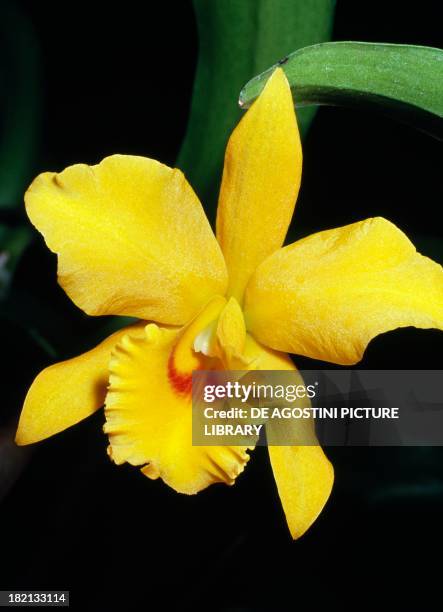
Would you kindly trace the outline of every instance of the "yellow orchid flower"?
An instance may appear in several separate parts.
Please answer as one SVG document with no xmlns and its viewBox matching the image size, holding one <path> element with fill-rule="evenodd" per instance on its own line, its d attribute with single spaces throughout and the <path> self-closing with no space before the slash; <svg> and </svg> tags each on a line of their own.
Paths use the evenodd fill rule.
<svg viewBox="0 0 443 612">
<path fill-rule="evenodd" d="M 105 431 L 109 438 L 109 455 L 116 464 L 136 464 L 148 478 L 161 478 L 178 492 L 193 494 L 218 481 L 232 484 L 250 459 L 246 447 L 196 447 L 191 444 L 191 387 L 193 370 L 228 368 L 239 359 L 254 369 L 296 370 L 287 353 L 295 353 L 339 364 L 358 363 L 372 337 L 383 332 L 410 324 L 422 328 L 443 327 L 443 269 L 418 253 L 408 239 L 395 225 L 378 217 L 316 234 L 282 248 L 301 181 L 302 152 L 290 88 L 282 69 L 275 70 L 261 95 L 242 119 L 228 142 L 218 210 L 216 240 L 196 195 L 180 171 L 147 158 L 121 155 L 110 156 L 96 166 L 74 165 L 59 173 L 44 173 L 35 179 L 25 196 L 27 214 L 58 258 L 59 282 L 73 302 L 89 315 L 130 315 L 143 321 L 117 332 L 85 354 L 47 368 L 37 376 L 26 397 L 17 432 L 17 444 L 31 444 L 66 429 L 105 405 Z M 277 487 L 293 538 L 301 536 L 312 524 L 328 499 L 333 484 L 333 469 L 319 446 L 270 447 L 269 452 Z"/>
</svg>

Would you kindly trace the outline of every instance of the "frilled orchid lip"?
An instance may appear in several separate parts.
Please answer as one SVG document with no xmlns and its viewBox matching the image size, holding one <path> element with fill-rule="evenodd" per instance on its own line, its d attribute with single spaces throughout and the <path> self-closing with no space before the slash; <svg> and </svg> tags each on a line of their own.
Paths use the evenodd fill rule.
<svg viewBox="0 0 443 612">
<path fill-rule="evenodd" d="M 217 340 L 219 348 L 217 355 L 208 356 L 193 349 L 196 336 L 211 323 L 219 321 L 226 307 L 226 299 L 215 296 L 188 325 L 180 329 L 164 329 L 152 323 L 145 328 L 145 338 L 132 338 L 128 333 L 114 349 L 110 364 L 110 383 L 105 406 L 106 424 L 104 428 L 110 439 L 109 454 L 118 465 L 124 462 L 143 466 L 141 471 L 151 478 L 161 478 L 176 490 L 183 493 L 196 493 L 215 481 L 233 485 L 236 478 L 243 470 L 249 458 L 248 447 L 213 447 L 192 446 L 191 392 L 192 388 L 192 372 L 199 369 L 210 370 L 223 368 L 223 341 Z"/>
<path fill-rule="evenodd" d="M 321 232 L 282 248 L 299 190 L 302 166 L 301 145 L 289 86 L 282 70 L 278 68 L 234 131 L 228 143 L 217 214 L 217 229 L 215 238 L 199 200 L 181 172 L 147 158 L 122 155 L 109 156 L 96 166 L 74 165 L 59 173 L 45 173 L 36 178 L 25 195 L 27 214 L 58 258 L 58 281 L 75 304 L 91 315 L 130 315 L 143 321 L 116 333 L 86 354 L 49 367 L 37 376 L 27 395 L 17 431 L 17 442 L 24 445 L 53 435 L 95 412 L 104 402 L 110 455 L 116 463 L 128 462 L 140 466 L 147 477 L 160 477 L 179 492 L 194 493 L 214 482 L 233 483 L 249 458 L 246 448 L 214 447 L 207 449 L 192 447 L 190 406 L 191 372 L 197 368 L 267 369 L 295 369 L 287 351 L 339 364 L 358 363 L 372 337 L 402 326 L 443 329 L 443 271 L 439 265 L 417 253 L 413 245 L 396 226 L 380 217 Z M 328 499 L 334 478 L 331 465 L 319 446 L 306 447 L 268 447 L 273 471 L 291 534 L 297 538 L 311 525 Z"/>
</svg>

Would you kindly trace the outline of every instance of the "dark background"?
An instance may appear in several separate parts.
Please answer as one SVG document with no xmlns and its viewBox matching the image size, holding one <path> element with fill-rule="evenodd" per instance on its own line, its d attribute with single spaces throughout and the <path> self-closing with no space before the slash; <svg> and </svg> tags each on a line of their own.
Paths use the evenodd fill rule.
<svg viewBox="0 0 443 612">
<path fill-rule="evenodd" d="M 194 497 L 180 496 L 159 481 L 151 482 L 132 467 L 114 467 L 105 455 L 106 440 L 101 430 L 104 415 L 100 413 L 77 426 L 16 456 L 27 466 L 0 504 L 0 589 L 70 589 L 72 608 L 82 610 L 117 609 L 122 610 L 205 609 L 213 611 L 355 609 L 389 608 L 393 610 L 440 609 L 443 490 L 443 448 L 326 448 L 336 470 L 336 484 L 329 503 L 310 531 L 297 543 L 290 540 L 264 447 L 255 451 L 247 469 L 232 489 L 218 484 Z M 23 0 L 20 5 L 30 17 L 41 48 L 43 71 L 43 118 L 37 171 L 59 170 L 75 162 L 95 163 L 113 152 L 147 155 L 173 165 L 186 129 L 198 43 L 191 2 L 139 2 L 128 0 L 118 5 L 80 0 L 63 3 Z M 304 147 L 304 176 L 292 237 L 380 214 L 397 223 L 426 254 L 442 262 L 440 211 L 442 201 L 440 144 L 428 136 L 375 114 L 323 107 L 314 121 Z M 30 297 L 22 315 L 32 320 L 40 311 L 46 312 L 46 334 L 54 350 L 64 358 L 86 348 L 82 336 L 93 331 L 96 324 L 75 308 L 56 284 L 55 259 L 37 238 L 22 259 L 12 290 Z M 338 1 L 333 40 L 380 41 L 440 46 L 441 22 L 437 3 Z M 442 369 L 443 333 L 405 329 L 383 335 L 371 342 L 362 365 L 367 368 Z M 11 324 L 3 333 L 3 422 L 16 419 L 29 383 L 51 359 L 38 346 L 29 344 L 22 329 Z M 298 366 L 313 367 L 308 359 L 296 359 Z"/>
</svg>

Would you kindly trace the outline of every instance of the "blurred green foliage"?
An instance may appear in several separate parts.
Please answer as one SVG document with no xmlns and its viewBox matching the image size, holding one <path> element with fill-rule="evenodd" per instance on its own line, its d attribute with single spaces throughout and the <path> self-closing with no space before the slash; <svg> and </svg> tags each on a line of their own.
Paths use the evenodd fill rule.
<svg viewBox="0 0 443 612">
<path fill-rule="evenodd" d="M 294 50 L 309 45 L 328 40 L 331 36 L 335 2 L 331 0 L 210 0 L 194 0 L 194 4 L 198 28 L 200 51 L 195 80 L 190 116 L 186 135 L 177 163 L 206 205 L 214 202 L 222 172 L 224 150 L 229 136 L 240 117 L 238 102 L 239 91 L 245 81 Z M 298 118 L 302 133 L 306 133 L 315 111 L 311 107 L 299 113 Z"/>
<path fill-rule="evenodd" d="M 32 178 L 34 161 L 36 155 L 37 137 L 40 121 L 41 94 L 40 89 L 41 82 L 39 70 L 39 49 L 30 23 L 15 3 L 9 0 L 3 0 L 0 4 L 0 210 L 22 207 L 24 191 Z"/>
</svg>

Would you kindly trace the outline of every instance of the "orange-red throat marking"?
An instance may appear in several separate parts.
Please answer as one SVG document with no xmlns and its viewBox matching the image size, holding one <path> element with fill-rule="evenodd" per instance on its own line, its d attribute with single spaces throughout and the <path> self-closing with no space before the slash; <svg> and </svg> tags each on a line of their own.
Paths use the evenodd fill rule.
<svg viewBox="0 0 443 612">
<path fill-rule="evenodd" d="M 173 350 L 170 355 L 168 361 L 168 379 L 174 391 L 181 395 L 190 395 L 192 391 L 192 372 L 188 373 L 182 373 L 177 371 L 175 364 L 174 355 L 175 351 Z"/>
</svg>

